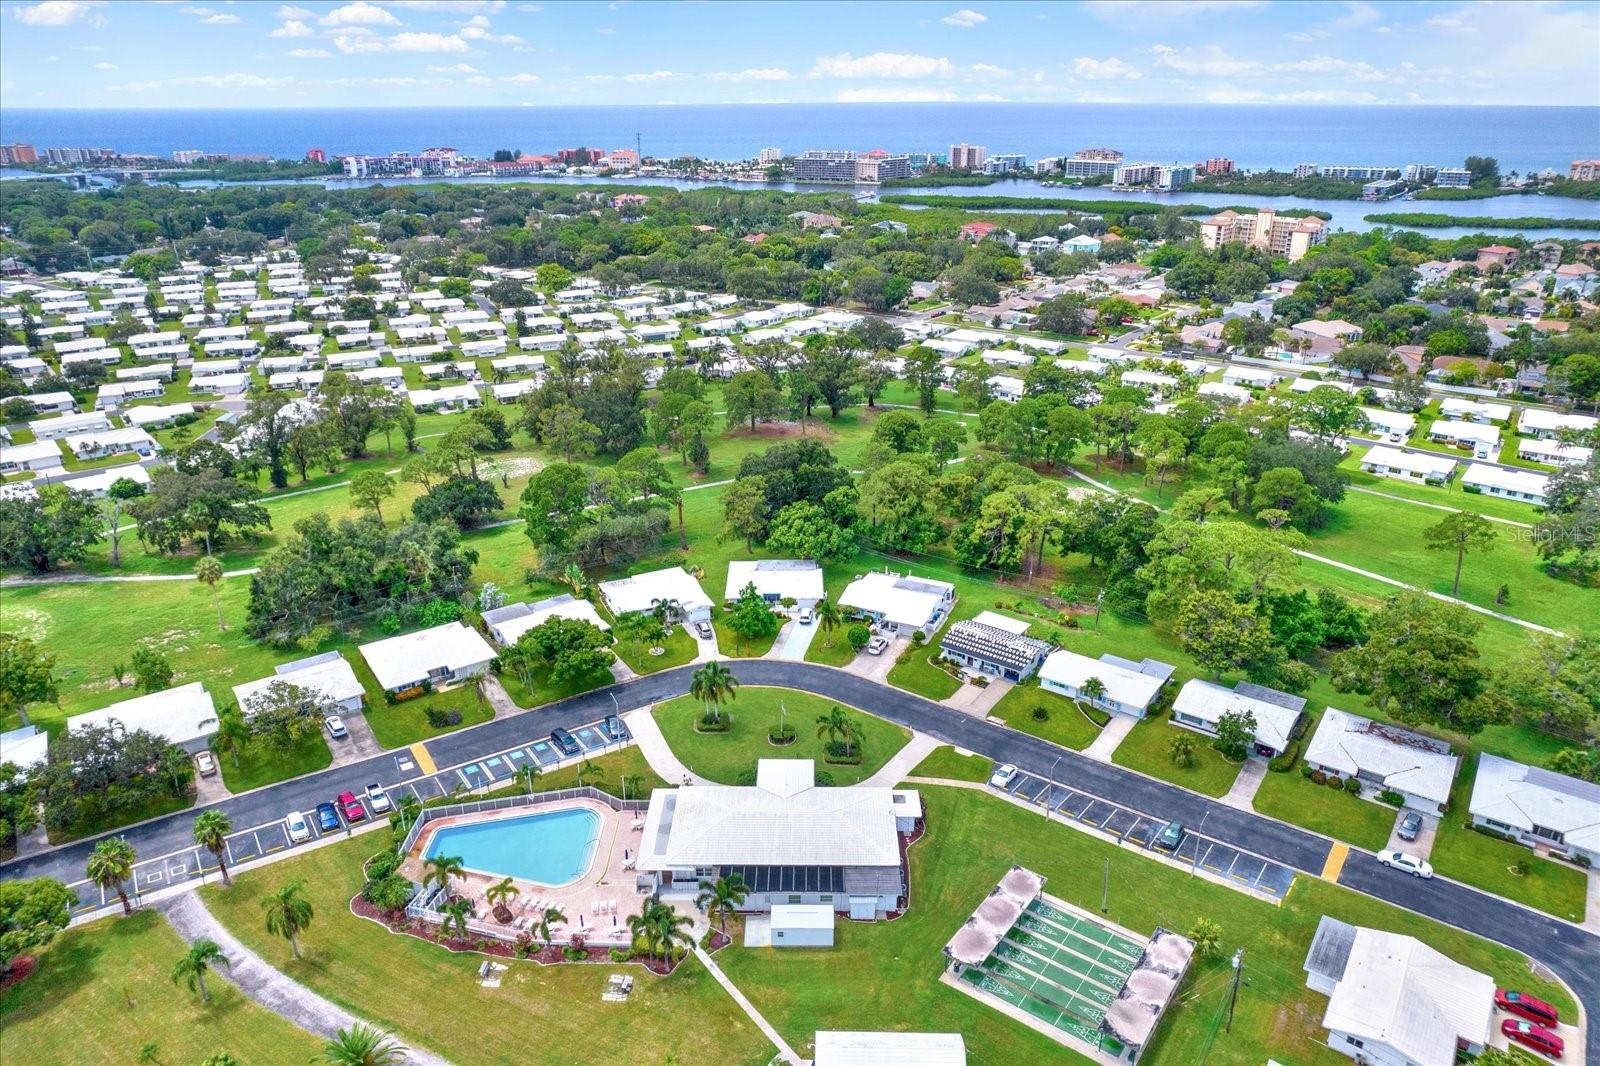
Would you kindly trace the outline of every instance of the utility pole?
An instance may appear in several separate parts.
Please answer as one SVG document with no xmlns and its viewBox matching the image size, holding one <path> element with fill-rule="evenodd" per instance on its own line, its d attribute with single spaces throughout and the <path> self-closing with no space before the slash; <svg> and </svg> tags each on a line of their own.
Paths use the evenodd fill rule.
<svg viewBox="0 0 1600 1066">
<path fill-rule="evenodd" d="M 1104 861 L 1103 884 L 1101 912 L 1103 914 L 1107 913 L 1108 907 L 1109 881 L 1110 861 L 1108 856 Z"/>
<path fill-rule="evenodd" d="M 1232 957 L 1231 964 L 1234 972 L 1230 995 L 1226 1031 L 1230 1033 L 1243 967 L 1243 960 L 1244 950 L 1241 946 Z"/>
<path fill-rule="evenodd" d="M 1059 764 L 1060 756 L 1058 755 L 1053 763 L 1049 777 L 1046 782 L 1045 788 L 1041 794 L 1044 798 L 1043 809 L 1044 817 L 1049 820 L 1052 807 L 1050 802 L 1051 794 L 1051 790 L 1053 786 L 1054 775 Z"/>
</svg>

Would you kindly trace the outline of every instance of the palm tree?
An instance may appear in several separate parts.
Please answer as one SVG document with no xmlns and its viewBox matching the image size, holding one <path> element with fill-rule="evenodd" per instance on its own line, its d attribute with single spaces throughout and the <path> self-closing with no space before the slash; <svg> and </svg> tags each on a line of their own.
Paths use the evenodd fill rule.
<svg viewBox="0 0 1600 1066">
<path fill-rule="evenodd" d="M 239 768 L 241 754 L 249 742 L 253 734 L 248 722 L 236 704 L 230 704 L 219 713 L 216 736 L 216 746 L 219 752 L 225 749 L 231 754 L 234 765 Z"/>
<path fill-rule="evenodd" d="M 732 672 L 719 661 L 713 660 L 696 670 L 691 679 L 690 694 L 695 698 L 701 699 L 705 706 L 705 721 L 721 722 L 721 704 L 724 699 L 731 700 L 735 698 L 739 682 Z"/>
<path fill-rule="evenodd" d="M 232 832 L 231 821 L 219 810 L 208 810 L 197 816 L 194 825 L 194 840 L 197 845 L 210 851 L 215 856 L 225 885 L 231 885 L 231 879 L 224 857 L 226 850 L 228 834 Z"/>
<path fill-rule="evenodd" d="M 509 918 L 510 912 L 506 906 L 506 902 L 520 895 L 520 891 L 514 884 L 512 878 L 508 876 L 488 887 L 485 892 L 485 899 L 499 918 L 499 912 L 504 911 Z"/>
<path fill-rule="evenodd" d="M 193 943 L 188 953 L 179 960 L 170 975 L 175 983 L 185 979 L 191 992 L 198 989 L 203 1004 L 210 1004 L 209 996 L 205 983 L 205 974 L 217 963 L 227 965 L 229 961 L 215 942 L 209 939 L 201 938 Z"/>
<path fill-rule="evenodd" d="M 648 912 L 629 915 L 627 922 L 631 939 L 635 947 L 640 947 L 642 941 L 642 950 L 647 957 L 653 957 L 659 944 L 659 931 L 650 919 Z"/>
<path fill-rule="evenodd" d="M 620 779 L 622 797 L 625 801 L 632 794 L 633 798 L 637 799 L 642 788 L 644 777 L 640 774 L 635 773 L 622 775 Z"/>
<path fill-rule="evenodd" d="M 325 1044 L 320 1058 L 311 1061 L 325 1063 L 329 1066 L 395 1066 L 405 1061 L 407 1048 L 382 1031 L 362 1023 L 358 1023 L 349 1029 L 338 1029 L 335 1039 Z"/>
<path fill-rule="evenodd" d="M 827 715 L 820 715 L 817 719 L 817 734 L 819 738 L 825 736 L 831 741 L 842 739 L 846 746 L 846 755 L 851 754 L 853 741 L 859 737 L 859 731 L 850 718 L 839 706 L 835 705 Z"/>
<path fill-rule="evenodd" d="M 287 884 L 261 901 L 261 906 L 266 915 L 266 929 L 269 934 L 284 937 L 290 942 L 293 955 L 297 960 L 301 958 L 297 937 L 310 925 L 314 915 L 313 907 L 303 894 L 305 883 L 302 879 Z"/>
<path fill-rule="evenodd" d="M 833 647 L 832 635 L 836 628 L 842 623 L 843 615 L 839 608 L 832 600 L 822 599 L 817 602 L 815 609 L 817 622 L 825 636 L 824 647 L 829 648 Z"/>
<path fill-rule="evenodd" d="M 656 901 L 648 907 L 646 915 L 655 934 L 655 940 L 660 950 L 663 961 L 667 961 L 675 943 L 692 943 L 693 937 L 686 929 L 694 924 L 689 916 L 679 914 L 671 907 Z"/>
<path fill-rule="evenodd" d="M 1090 676 L 1080 687 L 1080 695 L 1092 704 L 1104 699 L 1107 693 L 1104 683 L 1098 677 Z"/>
<path fill-rule="evenodd" d="M 408 830 L 420 813 L 422 805 L 420 800 L 415 794 L 407 792 L 399 801 L 398 808 L 391 817 L 391 825 L 396 825 L 403 830 Z"/>
<path fill-rule="evenodd" d="M 209 588 L 217 615 L 219 631 L 225 631 L 226 627 L 222 611 L 218 589 L 219 582 L 223 579 L 224 573 L 221 563 L 209 553 L 195 564 L 195 578 Z"/>
<path fill-rule="evenodd" d="M 591 761 L 584 759 L 580 763 L 577 768 L 577 774 L 576 779 L 577 787 L 583 787 L 584 779 L 587 775 L 599 773 L 599 768 Z"/>
<path fill-rule="evenodd" d="M 551 924 L 560 924 L 564 925 L 567 921 L 567 916 L 557 907 L 548 907 L 542 912 L 538 927 L 539 934 L 544 943 L 547 950 L 552 943 Z"/>
<path fill-rule="evenodd" d="M 584 599 L 590 586 L 585 574 L 580 566 L 576 563 L 569 563 L 562 575 L 562 580 L 570 587 L 575 598 Z"/>
<path fill-rule="evenodd" d="M 450 879 L 465 879 L 465 867 L 461 857 L 436 855 L 427 859 L 428 872 L 423 884 L 436 883 L 440 889 L 448 891 Z"/>
<path fill-rule="evenodd" d="M 518 780 L 523 785 L 530 796 L 533 792 L 535 782 L 542 772 L 539 766 L 530 761 L 519 766 L 517 773 Z"/>
<path fill-rule="evenodd" d="M 453 926 L 456 931 L 456 940 L 466 940 L 468 933 L 467 918 L 472 912 L 472 905 L 467 899 L 457 897 L 441 905 L 439 909 L 446 918 L 443 928 L 447 931 Z"/>
<path fill-rule="evenodd" d="M 659 627 L 659 622 L 644 612 L 630 611 L 618 615 L 613 628 L 618 640 L 627 645 L 636 649 L 647 636 Z"/>
<path fill-rule="evenodd" d="M 650 614 L 665 627 L 678 618 L 682 613 L 681 602 L 674 598 L 666 598 L 653 601 Z"/>
<path fill-rule="evenodd" d="M 100 889 L 114 891 L 121 901 L 126 915 L 131 915 L 132 911 L 130 900 L 123 886 L 132 878 L 137 855 L 133 847 L 121 838 L 107 838 L 96 845 L 87 862 L 87 877 Z"/>
<path fill-rule="evenodd" d="M 748 887 L 741 874 L 734 872 L 713 882 L 701 881 L 697 904 L 705 909 L 708 915 L 720 918 L 719 924 L 725 934 L 727 918 L 736 912 L 737 906 L 744 901 L 748 892 Z"/>
</svg>

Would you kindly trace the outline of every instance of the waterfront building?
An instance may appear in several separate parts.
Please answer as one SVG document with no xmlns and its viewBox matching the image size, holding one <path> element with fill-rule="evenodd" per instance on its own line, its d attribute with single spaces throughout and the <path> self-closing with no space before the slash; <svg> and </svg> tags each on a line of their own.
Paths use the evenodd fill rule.
<svg viewBox="0 0 1600 1066">
<path fill-rule="evenodd" d="M 884 156 L 870 155 L 856 159 L 855 180 L 863 182 L 878 182 L 911 176 L 911 165 L 908 156 Z"/>
<path fill-rule="evenodd" d="M 817 181 L 822 182 L 854 182 L 857 176 L 857 157 L 855 151 L 841 150 L 824 150 L 812 149 L 805 152 L 794 161 L 794 177 L 797 182 Z"/>
<path fill-rule="evenodd" d="M 1431 165 L 1413 163 L 1405 166 L 1402 173 L 1403 181 L 1415 183 L 1432 181 L 1438 173 L 1439 168 Z"/>
<path fill-rule="evenodd" d="M 1326 240 L 1326 224 L 1322 219 L 1314 217 L 1281 217 L 1272 209 L 1263 209 L 1253 214 L 1241 214 L 1231 210 L 1226 210 L 1200 223 L 1201 242 L 1207 249 L 1216 250 L 1229 243 L 1243 243 L 1295 261 L 1303 257 L 1312 247 Z"/>
<path fill-rule="evenodd" d="M 1440 187 L 1465 188 L 1470 186 L 1471 178 L 1470 172 L 1463 168 L 1441 168 L 1436 171 L 1434 179 L 1435 186 Z"/>
<path fill-rule="evenodd" d="M 949 155 L 951 169 L 973 171 L 978 170 L 982 167 L 987 157 L 987 151 L 985 147 L 963 143 L 958 145 L 951 145 Z"/>
<path fill-rule="evenodd" d="M 1365 181 L 1369 181 L 1387 178 L 1397 173 L 1394 168 L 1374 165 L 1319 165 L 1316 172 L 1323 176 Z"/>
<path fill-rule="evenodd" d="M 1089 157 L 1079 152 L 1077 156 L 1059 161 L 1062 175 L 1069 178 L 1093 178 L 1114 176 L 1120 165 L 1120 158 L 1116 159 Z"/>
<path fill-rule="evenodd" d="M 774 147 L 761 148 L 758 154 L 757 162 L 762 165 L 771 165 L 780 163 L 782 159 L 782 152 L 780 148 Z"/>
<path fill-rule="evenodd" d="M 6 145 L 0 145 L 0 164 L 7 165 L 33 164 L 39 162 L 39 157 L 36 149 L 32 144 L 18 143 Z"/>
<path fill-rule="evenodd" d="M 1592 159 L 1588 160 L 1575 160 L 1571 162 L 1569 169 L 1569 180 L 1586 182 L 1600 180 L 1600 159 Z"/>
</svg>

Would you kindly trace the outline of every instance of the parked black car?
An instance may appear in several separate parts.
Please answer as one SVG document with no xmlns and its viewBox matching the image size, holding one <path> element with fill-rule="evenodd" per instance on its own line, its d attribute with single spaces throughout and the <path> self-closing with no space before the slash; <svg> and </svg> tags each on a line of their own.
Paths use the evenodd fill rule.
<svg viewBox="0 0 1600 1066">
<path fill-rule="evenodd" d="M 1404 841 L 1413 841 L 1417 839 L 1423 823 L 1420 815 L 1414 811 L 1406 814 L 1399 827 L 1398 832 L 1399 838 Z"/>
<path fill-rule="evenodd" d="M 602 723 L 602 731 L 609 740 L 619 742 L 626 740 L 628 736 L 626 728 L 616 714 L 606 716 Z"/>
<path fill-rule="evenodd" d="M 575 756 L 581 753 L 581 748 L 573 736 L 567 730 L 558 727 L 551 732 L 550 741 L 563 755 Z"/>
</svg>

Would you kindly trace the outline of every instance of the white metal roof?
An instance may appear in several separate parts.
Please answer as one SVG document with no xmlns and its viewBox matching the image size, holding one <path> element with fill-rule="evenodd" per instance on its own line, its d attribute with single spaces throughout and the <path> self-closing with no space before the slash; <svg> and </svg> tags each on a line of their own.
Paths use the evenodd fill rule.
<svg viewBox="0 0 1600 1066">
<path fill-rule="evenodd" d="M 29 724 L 0 734 L 0 764 L 8 763 L 23 771 L 46 761 L 48 749 L 48 734 Z"/>
<path fill-rule="evenodd" d="M 954 586 L 947 582 L 873 571 L 851 582 L 839 598 L 840 605 L 880 614 L 892 622 L 918 627 L 928 623 L 943 601 L 953 593 Z"/>
<path fill-rule="evenodd" d="M 634 611 L 650 611 L 657 601 L 676 600 L 682 609 L 710 608 L 713 604 L 696 579 L 680 567 L 670 567 L 601 583 L 599 587 L 606 602 L 613 612 L 619 614 Z"/>
<path fill-rule="evenodd" d="M 1447 802 L 1458 763 L 1449 746 L 1441 741 L 1329 707 L 1324 712 L 1317 729 L 1304 753 L 1306 762 L 1336 770 L 1347 776 L 1363 771 L 1381 776 L 1384 786 L 1442 803 Z"/>
<path fill-rule="evenodd" d="M 1038 670 L 1041 682 L 1049 681 L 1078 690 L 1091 677 L 1098 678 L 1106 689 L 1106 698 L 1126 706 L 1147 708 L 1167 679 L 1163 676 L 1143 673 L 1117 664 L 1091 658 L 1062 648 L 1051 653 Z"/>
<path fill-rule="evenodd" d="M 787 560 L 735 560 L 730 562 L 725 588 L 725 600 L 736 600 L 748 584 L 754 584 L 758 593 L 799 600 L 818 600 L 824 596 L 823 571 L 814 560 Z"/>
<path fill-rule="evenodd" d="M 1374 465 L 1424 474 L 1447 476 L 1455 469 L 1456 461 L 1450 457 L 1413 452 L 1403 452 L 1397 449 L 1380 446 L 1371 447 L 1361 461 L 1363 466 Z"/>
<path fill-rule="evenodd" d="M 495 652 L 482 636 L 458 621 L 362 645 L 359 650 L 381 686 L 386 690 L 395 689 L 423 678 L 431 669 L 446 668 L 454 671 L 487 663 L 495 657 Z"/>
<path fill-rule="evenodd" d="M 248 711 L 251 700 L 258 697 L 275 682 L 281 682 L 316 693 L 325 705 L 365 695 L 364 689 L 350 664 L 337 653 L 328 658 L 317 657 L 309 662 L 280 664 L 275 674 L 234 686 L 233 691 L 240 709 Z"/>
<path fill-rule="evenodd" d="M 815 1039 L 814 1066 L 966 1066 L 966 1051 L 962 1035 L 957 1033 L 817 1031 Z"/>
<path fill-rule="evenodd" d="M 89 725 L 105 726 L 115 719 L 128 731 L 146 730 L 166 739 L 171 743 L 181 745 L 209 736 L 217 730 L 217 715 L 212 698 L 200 682 L 192 683 L 129 699 L 104 708 L 70 717 L 67 722 L 68 730 L 77 730 Z"/>
<path fill-rule="evenodd" d="M 1549 476 L 1534 471 L 1510 469 L 1482 463 L 1469 463 L 1462 477 L 1462 484 L 1498 488 L 1504 491 L 1533 495 L 1542 499 L 1546 494 L 1549 482 Z"/>
<path fill-rule="evenodd" d="M 771 923 L 774 928 L 795 929 L 832 929 L 835 923 L 835 910 L 830 904 L 773 904 L 771 908 Z"/>
<path fill-rule="evenodd" d="M 1292 730 L 1301 713 L 1201 679 L 1192 679 L 1183 686 L 1174 702 L 1173 709 L 1213 725 L 1217 724 L 1223 715 L 1230 712 L 1250 712 L 1256 721 L 1255 739 L 1282 751 L 1287 746 Z"/>
<path fill-rule="evenodd" d="M 484 621 L 489 623 L 491 634 L 504 645 L 514 644 L 525 633 L 554 617 L 586 621 L 603 631 L 609 631 L 610 627 L 599 615 L 591 602 L 564 595 L 530 604 L 518 604 L 499 609 L 506 615 L 491 621 L 493 611 L 484 613 Z M 516 613 L 512 608 L 525 608 L 525 613 Z"/>
<path fill-rule="evenodd" d="M 1480 758 L 1468 809 L 1470 814 L 1529 831 L 1536 825 L 1561 832 L 1567 845 L 1600 853 L 1600 785 L 1483 753 Z"/>
</svg>

